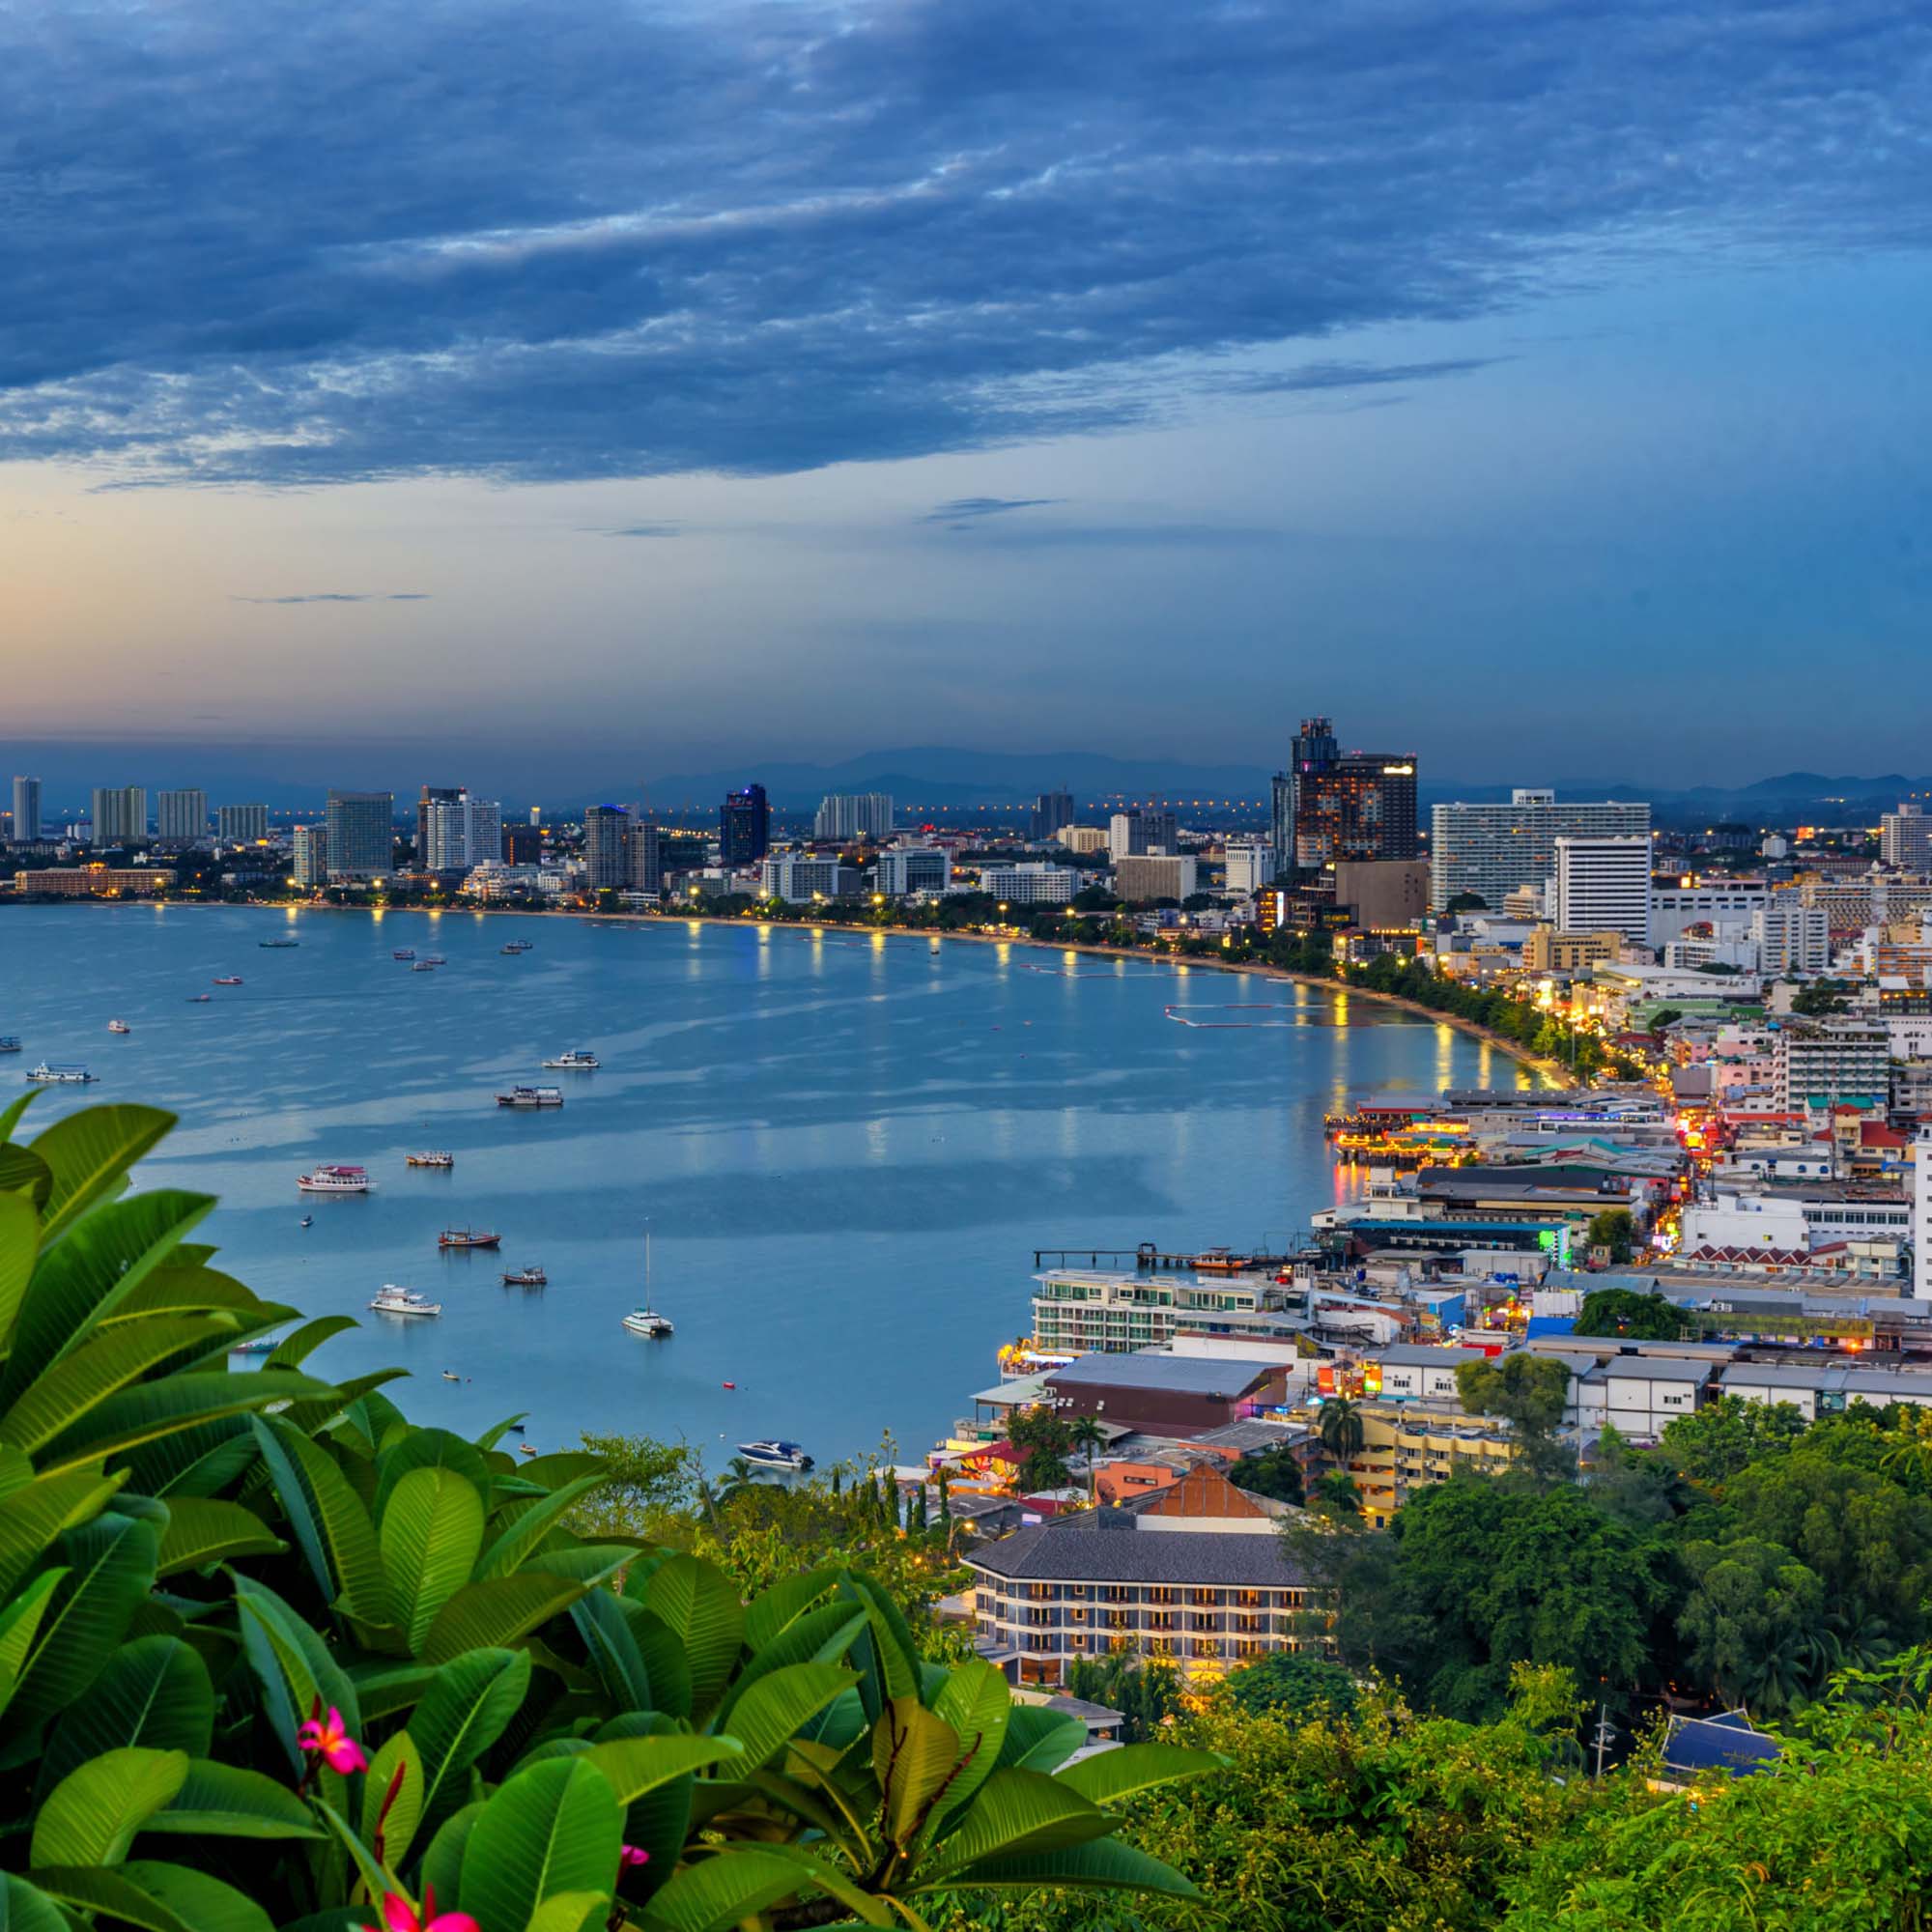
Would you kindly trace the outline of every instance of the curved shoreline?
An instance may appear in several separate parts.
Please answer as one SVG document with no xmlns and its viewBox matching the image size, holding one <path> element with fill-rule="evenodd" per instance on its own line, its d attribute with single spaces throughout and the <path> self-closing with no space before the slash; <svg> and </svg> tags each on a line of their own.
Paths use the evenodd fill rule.
<svg viewBox="0 0 1932 1932">
<path fill-rule="evenodd" d="M 1163 957 L 1141 950 L 1088 942 L 1047 941 L 1026 935 L 735 918 L 679 912 L 610 913 L 511 906 L 461 906 L 441 907 L 402 906 L 383 908 L 384 916 L 574 919 L 586 923 L 699 924 L 741 930 L 762 924 L 771 928 L 877 934 L 883 937 L 1012 946 L 1120 960 L 1139 960 L 1157 968 L 1213 971 L 1302 985 L 1342 997 L 1381 1003 L 1481 1040 L 1524 1066 L 1554 1089 L 1568 1087 L 1567 1069 L 1475 1021 L 1433 1009 L 1405 997 L 1318 976 L 1296 973 L 1262 962 Z M 284 914 L 333 913 L 374 915 L 377 908 L 316 903 L 285 904 L 261 901 L 156 900 L 146 902 L 156 909 L 226 909 L 270 911 Z M 145 902 L 76 899 L 64 903 L 131 905 Z"/>
</svg>

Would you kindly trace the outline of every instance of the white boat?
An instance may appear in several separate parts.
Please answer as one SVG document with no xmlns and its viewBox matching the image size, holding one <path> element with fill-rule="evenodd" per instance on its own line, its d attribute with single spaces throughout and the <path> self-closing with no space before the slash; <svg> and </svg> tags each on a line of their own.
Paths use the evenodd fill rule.
<svg viewBox="0 0 1932 1932">
<path fill-rule="evenodd" d="M 653 1307 L 651 1236 L 647 1228 L 645 1236 L 646 1289 L 644 1302 L 623 1318 L 622 1325 L 630 1332 L 654 1339 L 669 1338 L 674 1332 L 674 1325 L 669 1319 L 656 1312 Z"/>
<path fill-rule="evenodd" d="M 386 1283 L 368 1305 L 374 1311 L 405 1317 L 440 1317 L 442 1311 L 440 1302 L 433 1302 L 413 1290 Z"/>
<path fill-rule="evenodd" d="M 499 951 L 504 954 L 521 954 L 533 949 L 533 942 L 518 940 L 506 943 Z"/>
<path fill-rule="evenodd" d="M 412 1152 L 406 1155 L 406 1165 L 412 1167 L 448 1170 L 454 1167 L 454 1154 L 446 1151 L 426 1151 Z"/>
<path fill-rule="evenodd" d="M 25 1077 L 28 1081 L 45 1084 L 92 1084 L 97 1078 L 85 1066 L 69 1065 L 53 1065 L 43 1062 L 29 1070 Z"/>
<path fill-rule="evenodd" d="M 0 1035 L 0 1053 L 20 1052 L 22 1043 L 19 1036 Z"/>
<path fill-rule="evenodd" d="M 212 995 L 205 992 L 188 997 L 188 1003 L 195 1004 L 209 1004 L 212 1000 Z"/>
<path fill-rule="evenodd" d="M 552 1086 L 535 1086 L 518 1085 L 496 1095 L 498 1106 L 521 1109 L 561 1108 L 564 1102 L 561 1089 Z"/>
<path fill-rule="evenodd" d="M 738 1443 L 739 1452 L 749 1461 L 769 1466 L 781 1467 L 796 1471 L 806 1471 L 814 1467 L 813 1459 L 795 1442 L 774 1438 Z"/>
<path fill-rule="evenodd" d="M 421 963 L 431 967 L 438 967 L 447 964 L 446 958 L 442 955 L 432 953 L 423 955 Z"/>
<path fill-rule="evenodd" d="M 301 1191 L 320 1194 L 356 1194 L 368 1192 L 375 1185 L 362 1166 L 336 1164 L 324 1164 L 298 1178 L 298 1186 Z"/>
<path fill-rule="evenodd" d="M 107 1024 L 107 1029 L 111 1034 L 126 1035 L 132 1033 L 128 1024 L 119 1019 L 111 1019 Z"/>
<path fill-rule="evenodd" d="M 392 959 L 399 961 L 413 961 L 416 956 L 414 949 L 398 949 L 392 952 Z"/>
<path fill-rule="evenodd" d="M 416 973 L 434 972 L 439 962 L 428 959 L 421 959 L 414 962 L 411 970 Z"/>
<path fill-rule="evenodd" d="M 571 1049 L 554 1057 L 545 1059 L 541 1064 L 545 1069 L 596 1070 L 601 1064 L 595 1053 L 585 1049 Z"/>
</svg>

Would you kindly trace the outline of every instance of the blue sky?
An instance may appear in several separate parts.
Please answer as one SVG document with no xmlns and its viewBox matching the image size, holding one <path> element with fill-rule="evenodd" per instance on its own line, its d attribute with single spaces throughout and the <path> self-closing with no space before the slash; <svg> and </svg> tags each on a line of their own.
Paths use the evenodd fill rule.
<svg viewBox="0 0 1932 1932">
<path fill-rule="evenodd" d="M 3 744 L 85 735 L 354 747 L 444 735 L 463 756 L 644 772 L 930 741 L 1269 763 L 1304 709 L 1335 712 L 1350 738 L 1416 745 L 1436 773 L 1505 778 L 1561 746 L 1580 776 L 1742 781 L 1782 768 L 1926 770 L 1915 718 L 1931 698 L 1927 352 L 1932 17 L 1906 6 L 1768 4 L 1017 5 L 29 5 L 0 15 L 0 217 L 8 242 L 0 328 Z"/>
</svg>

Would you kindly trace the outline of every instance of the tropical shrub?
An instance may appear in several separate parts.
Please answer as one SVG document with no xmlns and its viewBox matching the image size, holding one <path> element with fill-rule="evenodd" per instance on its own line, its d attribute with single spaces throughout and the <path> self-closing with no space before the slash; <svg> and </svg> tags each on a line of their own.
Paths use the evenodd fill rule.
<svg viewBox="0 0 1932 1932">
<path fill-rule="evenodd" d="M 927 1662 L 887 1591 L 845 1566 L 794 1571 L 753 1595 L 716 1563 L 608 1529 L 588 1500 L 611 1488 L 612 1469 L 588 1451 L 518 1461 L 500 1447 L 514 1418 L 473 1439 L 412 1425 L 383 1389 L 393 1370 L 332 1386 L 300 1371 L 341 1318 L 299 1326 L 252 1374 L 230 1364 L 234 1347 L 293 1318 L 211 1265 L 213 1251 L 185 1238 L 213 1203 L 169 1189 L 122 1194 L 130 1167 L 171 1124 L 151 1109 L 99 1107 L 70 1116 L 26 1146 L 0 1139 L 0 1927 L 51 1932 L 91 1924 L 171 1932 L 339 1932 L 380 1920 L 388 1932 L 702 1932 L 838 1922 L 916 1928 L 946 1894 L 1055 1887 L 1190 1897 L 1185 1878 L 1116 1838 L 1117 1801 L 1219 1761 L 1159 1743 L 1070 1762 L 1086 1734 L 1079 1721 L 1013 1701 L 991 1665 Z"/>
</svg>

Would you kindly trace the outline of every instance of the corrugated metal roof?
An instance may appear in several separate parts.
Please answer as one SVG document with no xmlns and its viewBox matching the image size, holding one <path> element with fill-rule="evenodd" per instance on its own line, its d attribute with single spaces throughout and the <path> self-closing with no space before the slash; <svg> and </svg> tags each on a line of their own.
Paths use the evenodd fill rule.
<svg viewBox="0 0 1932 1932">
<path fill-rule="evenodd" d="M 1207 1396 L 1238 1397 L 1264 1378 L 1279 1374 L 1285 1365 L 1256 1358 L 1222 1358 L 1132 1353 L 1094 1353 L 1048 1373 L 1044 1379 L 1054 1388 L 1109 1387 L 1152 1390 Z"/>
</svg>

